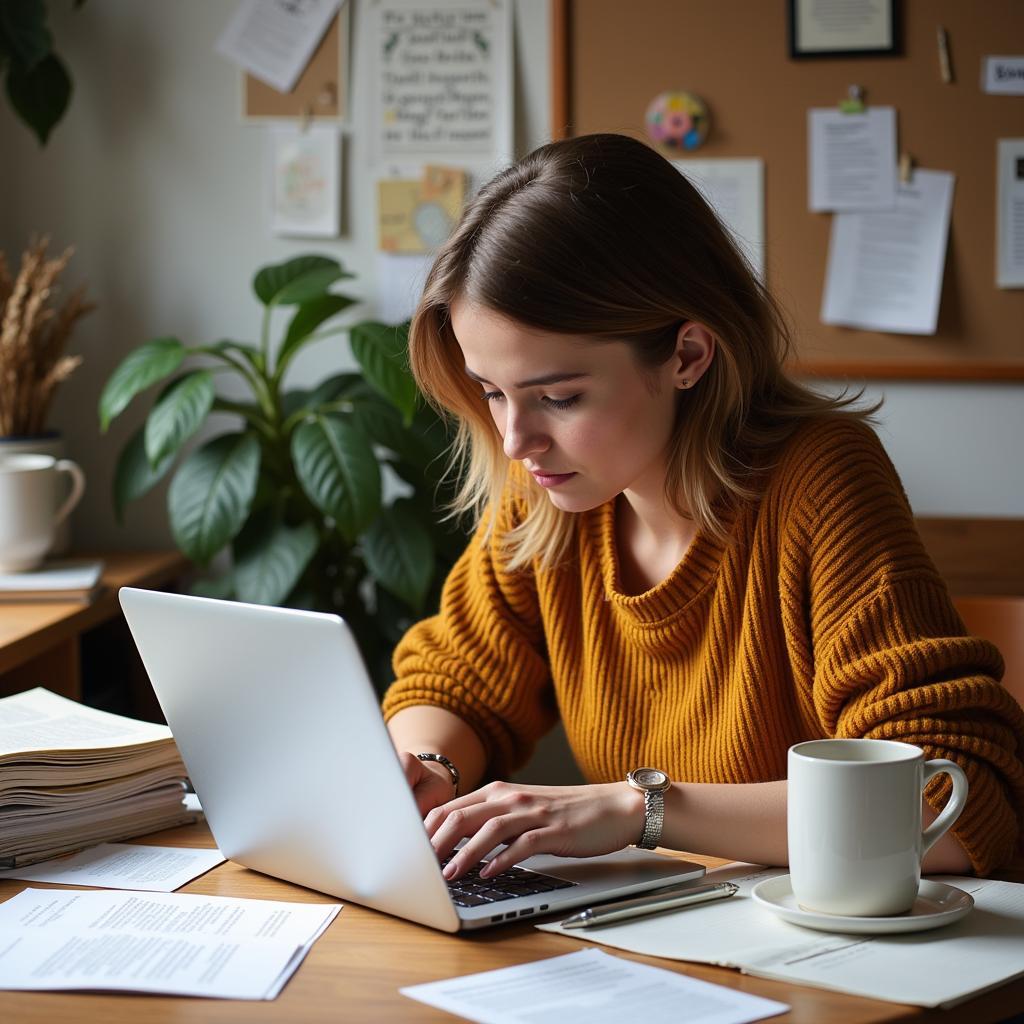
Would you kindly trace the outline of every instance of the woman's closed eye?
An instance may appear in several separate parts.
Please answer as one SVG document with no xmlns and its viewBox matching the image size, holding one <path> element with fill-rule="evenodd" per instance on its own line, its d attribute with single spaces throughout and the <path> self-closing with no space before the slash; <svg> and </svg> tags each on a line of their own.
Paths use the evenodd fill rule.
<svg viewBox="0 0 1024 1024">
<path fill-rule="evenodd" d="M 573 406 L 579 402 L 582 397 L 580 393 L 563 398 L 557 398 L 550 396 L 541 396 L 540 401 L 551 408 L 559 410 L 564 410 Z M 504 396 L 502 392 L 498 391 L 483 392 L 482 399 L 489 402 L 504 400 Z"/>
</svg>

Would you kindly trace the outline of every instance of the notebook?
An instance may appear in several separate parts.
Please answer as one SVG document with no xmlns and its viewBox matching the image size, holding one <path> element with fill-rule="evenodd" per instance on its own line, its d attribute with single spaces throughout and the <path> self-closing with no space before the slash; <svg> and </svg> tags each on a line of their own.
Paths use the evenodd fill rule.
<svg viewBox="0 0 1024 1024">
<path fill-rule="evenodd" d="M 632 848 L 596 858 L 530 857 L 513 874 L 523 893 L 499 900 L 477 895 L 466 881 L 453 893 L 446 882 L 383 721 L 378 700 L 348 625 L 334 615 L 123 588 L 118 596 L 153 687 L 199 797 L 215 841 L 225 856 L 247 867 L 446 932 L 485 927 L 637 893 L 702 877 L 703 865 Z"/>
</svg>

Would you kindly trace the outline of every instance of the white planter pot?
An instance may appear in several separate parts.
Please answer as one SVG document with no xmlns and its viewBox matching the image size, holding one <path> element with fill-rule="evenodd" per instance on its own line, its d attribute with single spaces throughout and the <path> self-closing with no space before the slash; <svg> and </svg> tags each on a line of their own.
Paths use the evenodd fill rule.
<svg viewBox="0 0 1024 1024">
<path fill-rule="evenodd" d="M 62 436 L 53 432 L 48 434 L 35 437 L 0 437 L 0 459 L 7 455 L 31 453 L 49 455 L 57 459 L 65 458 L 65 447 Z M 55 542 L 50 554 L 55 555 L 67 554 L 71 546 L 71 517 L 57 528 Z"/>
</svg>

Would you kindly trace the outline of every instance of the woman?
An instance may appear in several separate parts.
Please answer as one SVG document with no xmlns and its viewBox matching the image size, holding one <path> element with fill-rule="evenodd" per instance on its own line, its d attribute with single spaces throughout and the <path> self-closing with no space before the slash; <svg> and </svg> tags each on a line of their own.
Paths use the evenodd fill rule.
<svg viewBox="0 0 1024 1024">
<path fill-rule="evenodd" d="M 899 738 L 960 762 L 970 777 L 970 800 L 957 825 L 930 853 L 925 870 L 985 873 L 1013 855 L 1024 798 L 1024 713 L 998 683 L 1002 659 L 990 644 L 967 636 L 917 535 L 899 480 L 875 436 L 847 400 L 822 397 L 785 378 L 781 366 L 789 339 L 777 309 L 698 192 L 661 156 L 626 136 L 593 135 L 541 147 L 480 190 L 434 264 L 410 332 L 411 366 L 424 393 L 455 417 L 465 481 L 456 506 L 477 515 L 477 533 L 446 583 L 440 614 L 413 627 L 395 651 L 396 680 L 384 699 L 390 730 L 439 857 L 468 839 L 444 870 L 457 878 L 497 844 L 509 844 L 481 874 L 492 875 L 531 854 L 594 855 L 640 843 L 769 864 L 786 864 L 786 751 L 795 742 L 824 736 Z M 559 715 L 588 786 L 543 787 L 481 782 L 508 777 Z M 644 765 L 660 769 L 655 779 L 648 793 L 626 782 L 627 773 Z M 939 788 L 929 791 L 928 818 L 946 799 Z"/>
</svg>

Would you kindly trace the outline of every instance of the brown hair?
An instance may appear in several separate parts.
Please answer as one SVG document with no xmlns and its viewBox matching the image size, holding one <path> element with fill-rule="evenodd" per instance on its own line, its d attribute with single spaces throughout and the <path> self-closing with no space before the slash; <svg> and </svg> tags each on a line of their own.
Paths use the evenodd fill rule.
<svg viewBox="0 0 1024 1024">
<path fill-rule="evenodd" d="M 452 455 L 464 481 L 452 508 L 481 517 L 497 510 L 499 497 L 509 481 L 509 463 L 478 386 L 465 375 L 462 354 L 450 324 L 450 305 L 459 297 L 531 328 L 630 344 L 641 367 L 658 367 L 672 355 L 680 325 L 689 320 L 706 326 L 717 342 L 711 366 L 681 402 L 668 460 L 667 497 L 675 508 L 705 529 L 721 533 L 718 497 L 744 498 L 756 494 L 751 465 L 775 448 L 806 418 L 834 412 L 865 419 L 870 412 L 847 408 L 860 396 L 827 398 L 787 378 L 782 368 L 791 340 L 781 311 L 707 203 L 680 172 L 648 146 L 626 136 L 599 133 L 544 145 L 499 174 L 477 192 L 433 264 L 410 329 L 410 362 L 418 384 L 429 399 L 455 417 L 458 429 Z M 557 510 L 527 474 L 516 474 L 515 483 L 527 512 L 518 526 L 503 538 L 513 569 L 537 557 L 549 565 L 565 550 L 575 516 Z"/>
</svg>

